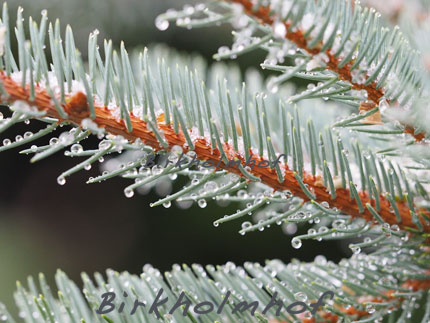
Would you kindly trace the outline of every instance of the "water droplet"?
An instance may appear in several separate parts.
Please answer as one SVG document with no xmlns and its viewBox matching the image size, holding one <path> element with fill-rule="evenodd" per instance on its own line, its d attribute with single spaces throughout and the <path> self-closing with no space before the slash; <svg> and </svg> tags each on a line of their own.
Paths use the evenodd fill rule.
<svg viewBox="0 0 430 323">
<path fill-rule="evenodd" d="M 91 164 L 86 164 L 84 167 L 84 169 L 88 171 L 89 170 L 91 169 Z"/>
<path fill-rule="evenodd" d="M 207 182 L 204 186 L 204 189 L 208 192 L 210 193 L 216 191 L 218 187 L 217 183 L 213 181 L 211 181 Z"/>
<path fill-rule="evenodd" d="M 71 146 L 71 152 L 74 153 L 79 153 L 83 151 L 83 149 L 82 145 L 78 144 L 75 144 Z"/>
<path fill-rule="evenodd" d="M 152 174 L 154 175 L 158 175 L 162 173 L 163 171 L 163 170 L 162 166 L 158 165 L 156 165 L 152 167 Z"/>
<path fill-rule="evenodd" d="M 188 151 L 186 154 L 186 156 L 192 159 L 197 157 L 197 156 L 196 152 L 192 151 Z"/>
<path fill-rule="evenodd" d="M 134 191 L 132 189 L 128 188 L 127 187 L 124 191 L 125 196 L 128 198 L 130 198 L 134 196 Z"/>
<path fill-rule="evenodd" d="M 276 81 L 276 77 L 274 77 L 270 79 L 267 84 L 267 89 L 272 93 L 277 93 L 279 91 L 279 87 Z"/>
<path fill-rule="evenodd" d="M 388 108 L 389 106 L 389 105 L 386 99 L 384 99 L 379 102 L 379 110 L 381 114 L 384 114 Z"/>
<path fill-rule="evenodd" d="M 192 179 L 191 184 L 194 185 L 195 185 L 199 184 L 199 180 L 197 178 L 193 178 L 195 179 Z"/>
<path fill-rule="evenodd" d="M 285 24 L 282 22 L 278 22 L 274 24 L 273 27 L 274 36 L 278 38 L 283 38 L 286 36 L 287 30 Z"/>
<path fill-rule="evenodd" d="M 155 24 L 157 28 L 161 31 L 164 31 L 168 29 L 169 25 L 169 21 L 160 17 L 157 17 L 156 21 L 155 19 Z"/>
<path fill-rule="evenodd" d="M 230 51 L 229 47 L 225 46 L 221 46 L 220 48 L 219 46 L 218 53 L 220 55 L 225 55 L 229 53 Z"/>
<path fill-rule="evenodd" d="M 110 146 L 111 142 L 108 140 L 103 140 L 99 143 L 98 147 L 100 150 L 104 150 L 106 149 Z"/>
<path fill-rule="evenodd" d="M 170 208 L 171 204 L 171 201 L 169 201 L 164 203 L 163 202 L 163 206 L 166 208 Z"/>
<path fill-rule="evenodd" d="M 11 140 L 7 138 L 3 140 L 3 146 L 7 146 L 11 144 Z"/>
<path fill-rule="evenodd" d="M 350 248 L 352 251 L 354 255 L 356 255 L 360 254 L 361 250 L 361 248 L 360 247 L 351 245 Z"/>
<path fill-rule="evenodd" d="M 282 226 L 282 230 L 284 234 L 291 235 L 296 233 L 297 231 L 297 225 L 294 223 L 283 223 Z"/>
<path fill-rule="evenodd" d="M 265 227 L 264 229 L 263 221 L 264 222 L 263 220 L 259 220 L 258 223 L 259 227 L 258 225 L 258 230 L 260 231 L 264 231 Z"/>
<path fill-rule="evenodd" d="M 177 173 L 173 173 L 168 175 L 171 180 L 175 180 L 178 176 Z"/>
<path fill-rule="evenodd" d="M 54 137 L 50 139 L 49 144 L 49 145 L 53 146 L 51 145 L 54 145 L 58 144 L 59 141 L 58 138 Z"/>
<path fill-rule="evenodd" d="M 247 196 L 248 195 L 246 190 L 240 190 L 237 192 L 237 196 L 240 198 L 246 198 Z"/>
<path fill-rule="evenodd" d="M 325 201 L 324 200 L 321 204 L 321 206 L 323 206 L 325 208 L 329 208 L 329 203 Z"/>
<path fill-rule="evenodd" d="M 29 138 L 33 136 L 33 133 L 29 131 L 28 131 L 24 133 L 24 138 Z"/>
<path fill-rule="evenodd" d="M 204 208 L 208 205 L 207 204 L 206 200 L 202 199 L 199 199 L 201 200 L 198 200 L 198 205 L 200 208 Z"/>
<path fill-rule="evenodd" d="M 376 310 L 374 306 L 370 304 L 369 304 L 367 305 L 366 306 L 366 311 L 370 314 L 376 313 L 375 312 Z"/>
<path fill-rule="evenodd" d="M 297 292 L 299 293 L 294 294 L 295 299 L 298 301 L 305 302 L 307 300 L 307 296 L 306 294 L 302 292 Z"/>
<path fill-rule="evenodd" d="M 325 226 L 321 226 L 318 231 L 320 233 L 327 233 L 328 232 L 328 228 Z"/>
<path fill-rule="evenodd" d="M 291 242 L 292 246 L 296 249 L 298 249 L 302 246 L 302 242 L 299 238 L 295 237 L 294 237 Z"/>
<path fill-rule="evenodd" d="M 66 182 L 66 180 L 64 176 L 59 176 L 57 179 L 57 183 L 60 185 L 64 185 Z"/>
<path fill-rule="evenodd" d="M 342 151 L 346 158 L 347 157 L 349 156 L 349 151 L 347 149 L 343 149 Z"/>
<path fill-rule="evenodd" d="M 243 228 L 241 229 L 246 229 L 252 226 L 252 223 L 248 221 L 244 221 L 246 222 L 243 222 L 241 226 Z"/>
<path fill-rule="evenodd" d="M 315 257 L 314 262 L 319 265 L 325 266 L 327 264 L 327 260 L 325 256 L 321 255 L 319 255 Z"/>
<path fill-rule="evenodd" d="M 333 228 L 337 229 L 342 230 L 346 229 L 345 220 L 340 219 L 336 219 L 338 220 L 333 221 L 332 226 Z"/>
<path fill-rule="evenodd" d="M 176 155 L 180 155 L 183 151 L 182 147 L 178 145 L 174 145 L 171 150 L 171 153 Z"/>
</svg>

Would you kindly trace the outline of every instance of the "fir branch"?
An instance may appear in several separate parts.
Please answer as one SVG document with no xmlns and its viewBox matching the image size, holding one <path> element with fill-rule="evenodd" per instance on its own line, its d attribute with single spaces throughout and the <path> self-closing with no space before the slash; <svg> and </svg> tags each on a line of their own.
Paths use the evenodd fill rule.
<svg viewBox="0 0 430 323">
<path fill-rule="evenodd" d="M 340 79 L 349 82 L 354 90 L 362 90 L 366 91 L 368 100 L 370 99 L 371 109 L 379 106 L 381 100 L 385 99 L 385 94 L 382 87 L 379 84 L 383 82 L 374 81 L 372 78 L 368 78 L 364 84 L 355 82 L 354 81 L 351 73 L 352 69 L 353 61 L 349 62 L 352 58 L 346 59 L 341 57 L 337 57 L 328 49 L 322 43 L 322 34 L 311 41 L 304 35 L 307 33 L 296 27 L 296 31 L 290 31 L 292 26 L 291 22 L 285 22 L 285 27 L 287 31 L 284 37 L 289 40 L 305 51 L 313 56 L 323 53 L 327 56 L 328 60 L 326 64 L 326 68 L 336 73 Z M 235 3 L 241 4 L 244 8 L 246 13 L 252 17 L 254 17 L 262 23 L 275 27 L 274 24 L 279 24 L 279 19 L 273 13 L 273 8 L 263 5 L 259 6 L 254 4 L 249 0 L 226 0 Z M 414 128 L 409 125 L 405 125 L 404 133 L 411 134 L 418 142 L 425 138 L 425 134 L 421 133 L 416 133 Z M 391 63 L 396 62 L 393 56 Z M 325 28 L 321 28 L 321 32 L 325 32 Z M 395 53 L 397 54 L 401 51 L 397 49 Z M 391 101 L 386 100 L 388 105 Z M 383 64 L 379 65 L 382 69 Z M 374 73 L 376 79 L 377 73 Z M 387 68 L 388 72 L 391 69 Z M 330 96 L 326 94 L 325 96 Z"/>
<path fill-rule="evenodd" d="M 15 298 L 24 322 L 117 322 L 151 322 L 158 319 L 166 322 L 173 321 L 180 323 L 196 322 L 202 320 L 233 322 L 244 320 L 248 322 L 296 322 L 311 323 L 328 321 L 335 322 L 345 319 L 356 322 L 373 321 L 382 317 L 400 318 L 405 315 L 417 319 L 421 313 L 415 305 L 429 303 L 428 291 L 429 279 L 409 279 L 401 274 L 401 270 L 394 274 L 397 278 L 388 278 L 378 259 L 372 256 L 356 256 L 337 265 L 331 263 L 319 255 L 313 263 L 291 263 L 287 265 L 277 260 L 268 261 L 262 266 L 257 263 L 245 263 L 242 268 L 231 262 L 218 267 L 194 264 L 190 267 L 175 265 L 162 275 L 160 271 L 146 264 L 140 277 L 126 272 L 120 273 L 110 269 L 106 271 L 106 279 L 98 272 L 92 278 L 84 272 L 81 276 L 84 285 L 82 294 L 73 281 L 59 269 L 55 276 L 58 292 L 57 298 L 52 293 L 44 275 L 40 274 L 37 280 L 32 277 L 28 277 L 28 287 L 18 282 Z M 301 314 L 294 314 L 286 310 L 287 306 L 299 301 L 305 304 L 305 311 Z M 214 310 L 200 316 L 197 309 L 201 302 L 211 302 Z M 273 297 L 283 303 L 282 309 L 275 306 L 265 311 L 265 307 Z M 0 316 L 13 323 L 13 319 L 4 306 L 0 306 Z M 395 261 L 389 267 L 399 266 L 403 271 L 408 269 L 406 262 Z M 158 296 L 160 303 L 155 311 L 149 311 Z M 183 307 L 173 307 L 177 301 L 182 302 Z M 251 304 L 249 308 L 238 309 L 244 305 Z M 341 277 L 346 274 L 350 277 L 347 281 Z M 320 308 L 313 306 L 319 301 Z M 423 320 L 428 316 L 428 310 L 424 315 Z M 394 285 L 398 278 L 400 284 Z M 136 300 L 140 303 L 136 308 Z M 324 300 L 319 299 L 325 294 Z M 298 304 L 294 309 L 300 309 Z"/>
<path fill-rule="evenodd" d="M 336 198 L 332 199 L 324 186 L 321 182 L 321 178 L 304 172 L 302 178 L 303 183 L 298 182 L 293 171 L 283 164 L 283 183 L 279 182 L 275 170 L 258 167 L 249 171 L 252 175 L 259 178 L 261 182 L 276 190 L 282 191 L 289 190 L 295 195 L 305 200 L 310 200 L 309 194 L 305 194 L 307 190 L 311 190 L 315 196 L 312 200 L 330 203 L 331 207 L 336 208 L 349 215 L 371 221 L 374 217 L 370 210 L 360 210 L 359 205 L 352 200 L 348 189 L 336 188 Z M 139 139 L 145 144 L 152 147 L 156 151 L 164 149 L 170 150 L 173 146 L 179 146 L 183 148 L 184 152 L 188 151 L 186 138 L 182 132 L 176 133 L 172 126 L 162 122 L 164 116 L 158 117 L 156 128 L 163 131 L 165 140 L 169 146 L 162 147 L 155 133 L 149 129 L 146 122 L 130 114 L 130 123 L 133 130 L 129 133 L 124 122 L 118 122 L 106 107 L 99 106 L 95 103 L 95 122 L 99 128 L 103 128 L 113 135 L 120 135 L 132 142 Z M 24 101 L 31 105 L 35 105 L 39 111 L 43 111 L 50 117 L 62 120 L 56 108 L 51 102 L 51 98 L 44 89 L 36 86 L 36 94 L 34 102 L 29 100 L 30 95 L 29 88 L 25 89 L 3 73 L 0 76 L 8 96 L 3 102 Z M 81 91 L 71 97 L 66 96 L 67 105 L 62 106 L 69 116 L 66 120 L 78 126 L 90 116 L 86 95 Z M 202 138 L 194 140 L 194 151 L 200 161 L 211 161 L 215 166 L 219 162 L 221 155 L 219 148 L 212 149 L 209 142 Z M 412 228 L 418 228 L 409 211 L 408 202 L 395 202 L 402 222 L 399 226 L 403 229 Z M 383 196 L 379 196 L 380 209 L 379 214 L 383 221 L 391 225 L 399 223 L 394 214 L 390 212 L 390 202 Z M 223 143 L 222 148 L 229 160 L 238 159 L 242 165 L 246 165 L 246 161 L 242 155 L 234 151 L 228 143 Z M 369 194 L 365 192 L 358 192 L 360 203 L 374 205 L 374 201 L 369 198 Z M 243 176 L 239 169 L 221 161 L 221 167 L 231 172 Z M 421 217 L 420 222 L 425 232 L 430 232 L 430 226 Z M 264 160 L 260 157 L 253 159 L 257 164 Z M 418 210 L 425 214 L 429 213 L 425 210 Z M 307 189 L 302 189 L 305 184 Z"/>
</svg>

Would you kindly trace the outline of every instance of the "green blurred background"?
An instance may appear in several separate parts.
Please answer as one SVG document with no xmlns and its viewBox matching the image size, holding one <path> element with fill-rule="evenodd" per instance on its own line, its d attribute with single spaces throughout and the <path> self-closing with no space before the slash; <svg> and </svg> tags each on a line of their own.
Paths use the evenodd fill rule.
<svg viewBox="0 0 430 323">
<path fill-rule="evenodd" d="M 344 244 L 308 241 L 298 250 L 292 248 L 290 242 L 291 238 L 283 233 L 280 227 L 273 227 L 264 231 L 241 236 L 238 232 L 242 221 L 229 223 L 216 228 L 211 224 L 216 218 L 235 211 L 238 205 L 220 207 L 211 201 L 204 210 L 195 205 L 186 211 L 173 207 L 169 209 L 159 208 L 151 209 L 148 204 L 159 197 L 153 192 L 145 196 L 136 195 L 131 199 L 124 198 L 123 189 L 128 181 L 121 179 L 115 179 L 99 184 L 86 185 L 84 181 L 100 172 L 95 166 L 88 172 L 80 172 L 68 180 L 66 185 L 58 186 L 56 179 L 58 174 L 74 165 L 76 161 L 61 154 L 33 165 L 29 163 L 29 157 L 18 154 L 17 149 L 0 155 L 0 301 L 5 303 L 12 312 L 16 312 L 13 300 L 16 280 L 24 281 L 29 276 L 44 272 L 51 282 L 57 268 L 64 270 L 70 277 L 80 283 L 80 272 L 104 272 L 107 268 L 139 274 L 143 265 L 148 262 L 162 270 L 167 270 L 175 263 L 221 264 L 230 261 L 241 264 L 245 261 L 263 262 L 267 259 L 278 258 L 288 262 L 292 257 L 311 262 L 317 254 L 324 253 L 328 259 L 336 261 L 349 253 Z M 195 30 L 186 30 L 173 27 L 164 32 L 158 31 L 154 26 L 155 16 L 169 8 L 180 8 L 191 0 L 98 0 L 94 1 L 82 0 L 69 1 L 61 0 L 15 0 L 9 3 L 11 22 L 15 20 L 16 9 L 20 5 L 24 7 L 24 17 L 32 16 L 38 21 L 42 9 L 47 9 L 51 21 L 59 17 L 63 27 L 69 23 L 73 28 L 78 48 L 85 53 L 89 33 L 97 28 L 100 32 L 100 39 L 111 38 L 117 47 L 123 39 L 128 48 L 156 43 L 164 43 L 186 52 L 196 52 L 206 57 L 209 61 L 220 45 L 231 44 L 231 31 L 228 26 Z M 264 53 L 247 54 L 237 60 L 241 67 L 252 66 L 257 67 L 264 57 Z M 36 131 L 38 125 L 33 121 L 30 126 L 11 129 L 0 140 L 11 138 L 28 130 Z M 177 189 L 185 184 L 180 179 L 174 184 Z"/>
</svg>

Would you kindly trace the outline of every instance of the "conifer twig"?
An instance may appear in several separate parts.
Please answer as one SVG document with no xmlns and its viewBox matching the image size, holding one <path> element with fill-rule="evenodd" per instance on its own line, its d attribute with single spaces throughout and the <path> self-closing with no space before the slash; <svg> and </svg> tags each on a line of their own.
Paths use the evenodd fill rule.
<svg viewBox="0 0 430 323">
<path fill-rule="evenodd" d="M 304 184 L 313 193 L 317 202 L 322 201 L 328 202 L 331 207 L 335 207 L 345 213 L 355 218 L 362 218 L 369 222 L 375 218 L 370 207 L 362 209 L 362 205 L 368 205 L 375 206 L 375 201 L 370 199 L 367 192 L 355 192 L 359 195 L 360 205 L 352 198 L 349 190 L 345 188 L 336 188 L 336 196 L 333 200 L 329 191 L 324 186 L 320 177 L 307 174 L 303 171 L 303 183 L 297 181 L 294 171 L 283 165 L 285 173 L 283 183 L 279 182 L 275 169 L 257 167 L 249 171 L 254 176 L 260 178 L 261 182 L 276 190 L 288 190 L 307 201 L 311 199 L 302 188 Z M 182 132 L 176 133 L 171 125 L 167 125 L 161 120 L 162 115 L 158 117 L 157 125 L 164 133 L 164 137 L 168 144 L 167 148 L 162 147 L 154 132 L 147 127 L 147 123 L 130 113 L 130 120 L 132 127 L 132 131 L 128 133 L 127 126 L 123 120 L 117 121 L 107 107 L 97 106 L 95 105 L 95 122 L 99 128 L 105 128 L 110 134 L 119 135 L 133 142 L 139 138 L 146 144 L 152 147 L 157 151 L 164 149 L 170 150 L 173 146 L 178 145 L 187 151 L 186 139 Z M 0 76 L 4 88 L 9 97 L 0 97 L 1 101 L 11 103 L 18 100 L 26 101 L 28 104 L 36 106 L 38 110 L 45 111 L 47 116 L 63 120 L 45 89 L 39 86 L 35 86 L 35 100 L 30 101 L 30 88 L 24 89 L 11 78 L 2 72 Z M 391 225 L 398 224 L 401 229 L 419 229 L 413 220 L 408 203 L 404 202 L 395 202 L 402 222 L 398 223 L 396 215 L 390 211 L 390 202 L 383 196 L 379 196 L 380 210 L 379 215 L 383 221 Z M 81 91 L 67 98 L 66 103 L 63 107 L 68 116 L 68 121 L 80 126 L 82 121 L 90 116 L 90 112 L 86 95 Z M 216 165 L 221 157 L 220 149 L 212 149 L 205 138 L 197 138 L 194 143 L 194 150 L 199 160 L 212 160 Z M 245 159 L 227 143 L 223 143 L 223 150 L 230 161 L 237 158 L 245 165 Z M 420 216 L 420 221 L 424 232 L 430 232 L 430 225 Z M 242 175 L 241 171 L 233 165 L 224 169 Z M 415 209 L 419 213 L 428 214 L 428 211 Z M 256 157 L 256 164 L 263 159 Z M 223 161 L 222 166 L 227 166 Z"/>
<path fill-rule="evenodd" d="M 351 67 L 353 64 L 353 60 L 341 67 L 339 66 L 343 58 L 341 57 L 337 57 L 330 52 L 330 48 L 324 51 L 328 58 L 327 69 L 328 69 L 336 73 L 340 79 L 348 82 L 352 85 L 352 89 L 359 90 L 365 90 L 368 95 L 368 99 L 370 102 L 365 103 L 372 106 L 369 110 L 378 106 L 379 102 L 384 96 L 385 94 L 382 88 L 378 88 L 376 80 L 367 85 L 354 82 L 351 73 Z M 271 15 L 271 11 L 270 7 L 260 6 L 256 9 L 251 0 L 225 0 L 224 1 L 236 3 L 242 5 L 246 13 L 250 16 L 255 18 L 262 23 L 272 26 L 275 22 L 274 15 Z M 297 46 L 312 55 L 316 55 L 321 53 L 322 45 L 317 45 L 309 49 L 308 40 L 305 36 L 304 32 L 299 29 L 295 31 L 290 31 L 290 23 L 285 22 L 285 26 L 287 31 L 285 38 L 297 45 Z M 409 125 L 404 125 L 404 132 L 413 136 L 417 142 L 425 139 L 425 134 L 421 132 L 419 133 L 415 133 L 415 129 Z"/>
</svg>

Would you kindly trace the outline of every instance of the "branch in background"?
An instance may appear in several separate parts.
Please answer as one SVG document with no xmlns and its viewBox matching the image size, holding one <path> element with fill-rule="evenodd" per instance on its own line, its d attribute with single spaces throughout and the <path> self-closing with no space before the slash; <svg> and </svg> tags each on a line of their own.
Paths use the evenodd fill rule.
<svg viewBox="0 0 430 323">
<path fill-rule="evenodd" d="M 371 103 L 366 102 L 367 104 L 371 104 L 373 108 L 378 107 L 381 100 L 385 96 L 382 87 L 378 87 L 378 82 L 374 81 L 367 85 L 354 82 L 351 72 L 351 67 L 354 63 L 354 59 L 346 64 L 342 64 L 343 66 L 339 67 L 344 58 L 335 56 L 330 49 L 326 49 L 323 53 L 328 57 L 326 68 L 336 73 L 340 79 L 349 82 L 352 86 L 353 89 L 366 91 L 368 96 L 367 96 Z M 273 26 L 277 18 L 270 7 L 260 6 L 256 7 L 250 0 L 225 0 L 242 5 L 248 15 L 267 25 Z M 287 22 L 284 22 L 286 30 L 285 38 L 297 45 L 297 47 L 302 49 L 314 56 L 322 53 L 323 44 L 321 43 L 309 49 L 308 44 L 311 39 L 305 35 L 298 27 L 296 31 L 291 31 L 291 23 Z M 405 129 L 405 133 L 412 135 L 418 142 L 425 138 L 425 133 L 415 133 L 415 129 L 409 125 L 404 125 Z"/>
</svg>

